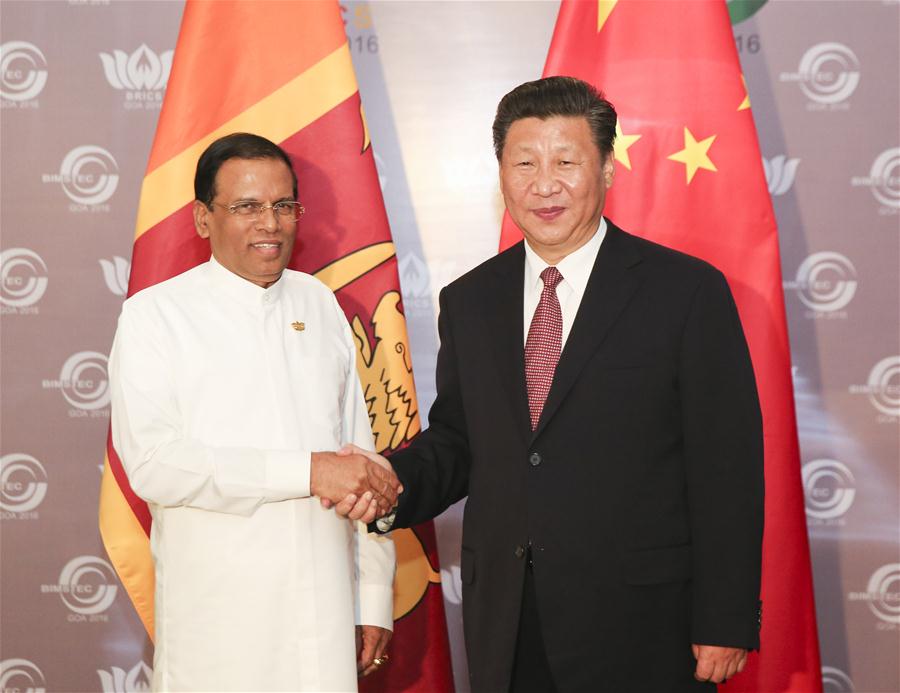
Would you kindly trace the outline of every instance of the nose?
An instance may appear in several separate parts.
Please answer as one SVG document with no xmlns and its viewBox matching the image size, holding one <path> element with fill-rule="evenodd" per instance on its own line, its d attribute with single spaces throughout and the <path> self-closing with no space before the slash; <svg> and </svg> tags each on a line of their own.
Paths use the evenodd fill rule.
<svg viewBox="0 0 900 693">
<path fill-rule="evenodd" d="M 542 197 L 549 197 L 559 192 L 561 188 L 558 180 L 554 177 L 550 168 L 545 166 L 540 166 L 537 171 L 533 182 L 533 189 L 536 194 Z"/>
<path fill-rule="evenodd" d="M 257 227 L 272 233 L 277 230 L 279 226 L 279 220 L 272 205 L 267 205 L 262 208 L 256 221 Z"/>
</svg>

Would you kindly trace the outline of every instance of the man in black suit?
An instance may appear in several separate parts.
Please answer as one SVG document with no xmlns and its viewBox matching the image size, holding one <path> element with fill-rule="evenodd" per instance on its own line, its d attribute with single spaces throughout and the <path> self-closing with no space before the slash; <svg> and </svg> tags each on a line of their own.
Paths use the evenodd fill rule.
<svg viewBox="0 0 900 693">
<path fill-rule="evenodd" d="M 526 239 L 463 276 L 441 291 L 436 395 L 427 430 L 390 460 L 404 487 L 395 515 L 378 521 L 377 528 L 408 527 L 432 518 L 466 495 L 461 558 L 465 636 L 472 691 L 673 691 L 710 689 L 743 668 L 748 650 L 757 647 L 763 502 L 761 418 L 752 367 L 737 311 L 723 274 L 705 262 L 630 235 L 602 217 L 605 195 L 613 180 L 614 108 L 588 84 L 571 78 L 552 77 L 521 85 L 501 100 L 493 127 L 503 200 Z M 345 501 L 339 512 L 360 514 Z"/>
</svg>

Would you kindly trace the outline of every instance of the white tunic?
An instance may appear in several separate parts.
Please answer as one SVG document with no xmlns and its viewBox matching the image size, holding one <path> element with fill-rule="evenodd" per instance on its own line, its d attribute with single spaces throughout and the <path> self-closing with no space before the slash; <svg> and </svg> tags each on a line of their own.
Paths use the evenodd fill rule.
<svg viewBox="0 0 900 693">
<path fill-rule="evenodd" d="M 341 519 L 309 495 L 310 452 L 334 450 L 349 441 L 370 450 L 374 445 L 356 368 L 356 350 L 347 321 L 330 290 L 310 275 L 286 270 L 280 280 L 265 290 L 212 261 L 138 293 L 124 303 L 110 360 L 113 441 L 136 493 L 148 502 L 153 518 L 151 546 L 156 568 L 154 689 L 196 691 L 356 691 L 354 623 L 392 628 L 392 585 L 395 561 L 393 542 L 367 533 L 363 525 Z"/>
</svg>

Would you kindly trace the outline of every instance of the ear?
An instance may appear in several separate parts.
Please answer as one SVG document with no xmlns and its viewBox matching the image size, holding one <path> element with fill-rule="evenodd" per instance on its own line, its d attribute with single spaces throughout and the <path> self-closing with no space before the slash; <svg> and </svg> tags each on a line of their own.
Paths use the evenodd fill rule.
<svg viewBox="0 0 900 693">
<path fill-rule="evenodd" d="M 207 206 L 199 200 L 195 200 L 193 206 L 193 216 L 196 232 L 200 238 L 208 239 L 210 234 L 208 226 L 209 220 L 208 218 L 211 212 Z"/>
<path fill-rule="evenodd" d="M 606 158 L 603 164 L 602 169 L 604 179 L 606 188 L 610 188 L 612 186 L 615 176 L 615 171 L 614 154 L 610 153 Z"/>
</svg>

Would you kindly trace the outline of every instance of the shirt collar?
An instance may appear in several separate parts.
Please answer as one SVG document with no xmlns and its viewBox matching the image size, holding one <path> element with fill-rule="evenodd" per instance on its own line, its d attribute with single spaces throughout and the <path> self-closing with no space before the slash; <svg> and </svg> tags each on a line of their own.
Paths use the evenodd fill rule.
<svg viewBox="0 0 900 693">
<path fill-rule="evenodd" d="M 556 266 L 563 277 L 563 281 L 568 283 L 579 294 L 583 294 L 590 277 L 596 257 L 605 235 L 607 226 L 605 219 L 602 217 L 596 233 L 582 246 L 562 259 Z M 525 289 L 534 289 L 538 287 L 541 272 L 550 265 L 540 257 L 530 246 L 526 240 L 524 244 L 526 257 L 525 276 Z"/>
<path fill-rule="evenodd" d="M 234 273 L 219 263 L 215 258 L 211 257 L 207 265 L 206 275 L 213 288 L 224 293 L 239 303 L 253 307 L 263 305 L 275 304 L 282 296 L 284 281 L 280 278 L 267 288 L 263 288 L 256 284 Z"/>
</svg>

